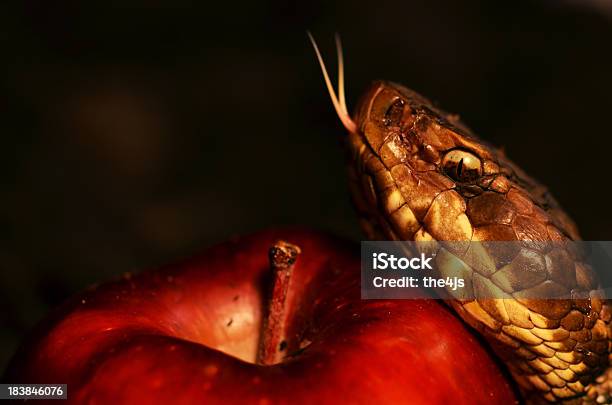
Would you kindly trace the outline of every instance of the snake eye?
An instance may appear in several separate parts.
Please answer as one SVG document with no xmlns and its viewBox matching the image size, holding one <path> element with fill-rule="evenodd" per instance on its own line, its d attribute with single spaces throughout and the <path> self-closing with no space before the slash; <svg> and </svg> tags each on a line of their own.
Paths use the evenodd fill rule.
<svg viewBox="0 0 612 405">
<path fill-rule="evenodd" d="M 463 150 L 455 149 L 446 153 L 442 161 L 442 169 L 448 176 L 457 181 L 462 182 L 471 182 L 479 178 L 482 174 L 482 167 L 481 160 L 475 155 L 469 152 Z"/>
</svg>

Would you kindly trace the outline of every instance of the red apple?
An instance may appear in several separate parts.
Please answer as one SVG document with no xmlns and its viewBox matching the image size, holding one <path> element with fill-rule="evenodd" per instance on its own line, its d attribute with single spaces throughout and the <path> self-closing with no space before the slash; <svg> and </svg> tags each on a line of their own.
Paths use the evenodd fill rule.
<svg viewBox="0 0 612 405">
<path fill-rule="evenodd" d="M 515 404 L 515 394 L 495 362 L 479 342 L 441 303 L 429 300 L 360 300 L 360 255 L 354 245 L 316 232 L 301 230 L 270 230 L 224 243 L 179 264 L 131 276 L 90 289 L 63 305 L 35 331 L 13 360 L 3 381 L 14 383 L 68 383 L 68 401 L 75 403 L 109 404 L 113 403 L 182 404 L 284 403 L 299 404 L 373 403 L 446 404 Z M 292 265 L 297 251 L 276 242 L 281 239 L 300 247 L 301 253 Z M 268 251 L 271 246 L 278 246 L 272 255 L 274 274 L 270 268 Z"/>
</svg>

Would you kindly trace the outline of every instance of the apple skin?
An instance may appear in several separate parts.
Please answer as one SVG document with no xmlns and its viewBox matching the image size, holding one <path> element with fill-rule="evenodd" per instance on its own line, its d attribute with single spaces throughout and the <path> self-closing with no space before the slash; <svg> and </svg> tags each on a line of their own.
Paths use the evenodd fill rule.
<svg viewBox="0 0 612 405">
<path fill-rule="evenodd" d="M 458 319 L 441 303 L 431 300 L 360 300 L 360 266 L 358 246 L 318 232 L 300 229 L 277 229 L 264 231 L 223 243 L 183 262 L 94 287 L 73 298 L 59 308 L 37 328 L 13 359 L 3 380 L 12 383 L 67 383 L 69 403 L 225 404 L 242 403 L 333 404 L 342 403 L 361 404 L 384 403 L 402 404 L 516 404 L 515 391 L 490 355 Z M 270 276 L 268 250 L 279 238 L 298 245 L 302 252 L 293 271 L 287 305 L 288 329 L 286 350 L 291 359 L 270 367 L 254 364 Z"/>
</svg>

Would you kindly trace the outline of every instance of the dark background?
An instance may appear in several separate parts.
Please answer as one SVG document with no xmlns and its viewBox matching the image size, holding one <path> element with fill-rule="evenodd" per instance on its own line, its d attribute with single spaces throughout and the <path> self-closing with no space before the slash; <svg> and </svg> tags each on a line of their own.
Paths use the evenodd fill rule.
<svg viewBox="0 0 612 405">
<path fill-rule="evenodd" d="M 612 140 L 608 119 L 612 112 L 612 9 L 602 0 L 593 8 L 555 2 L 425 1 L 312 1 L 300 4 L 277 1 L 242 3 L 231 1 L 200 2 L 197 6 L 175 1 L 122 1 L 120 6 L 99 2 L 30 0 L 0 5 L 0 179 L 0 371 L 25 332 L 53 306 L 93 282 L 181 258 L 231 235 L 277 224 L 305 224 L 360 239 L 345 184 L 341 136 L 343 132 L 329 101 L 305 31 L 312 29 L 334 71 L 333 32 L 340 31 L 344 40 L 349 105 L 373 78 L 396 80 L 423 93 L 450 111 L 458 112 L 484 138 L 505 147 L 510 157 L 549 187 L 579 225 L 585 239 L 599 240 L 612 238 L 608 173 Z"/>
</svg>

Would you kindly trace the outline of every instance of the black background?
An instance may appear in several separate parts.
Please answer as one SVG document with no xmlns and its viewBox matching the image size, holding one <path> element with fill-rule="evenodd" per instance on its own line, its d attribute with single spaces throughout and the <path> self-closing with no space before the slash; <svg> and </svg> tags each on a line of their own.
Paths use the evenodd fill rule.
<svg viewBox="0 0 612 405">
<path fill-rule="evenodd" d="M 585 240 L 612 238 L 608 172 L 612 139 L 607 120 L 612 113 L 612 9 L 564 6 L 560 2 L 420 1 L 312 1 L 299 4 L 280 1 L 241 3 L 231 1 L 199 2 L 126 0 L 115 6 L 111 2 L 31 0 L 0 5 L 1 46 L 0 81 L 0 239 L 0 370 L 22 335 L 52 307 L 92 282 L 178 259 L 232 235 L 278 224 L 304 224 L 360 239 L 345 183 L 341 127 L 330 104 L 305 31 L 313 30 L 333 70 L 333 33 L 339 31 L 344 39 L 348 98 L 350 106 L 371 80 L 381 78 L 398 81 L 432 98 L 449 111 L 457 112 L 482 137 L 505 148 L 510 157 L 549 187 L 579 225 Z"/>
</svg>

